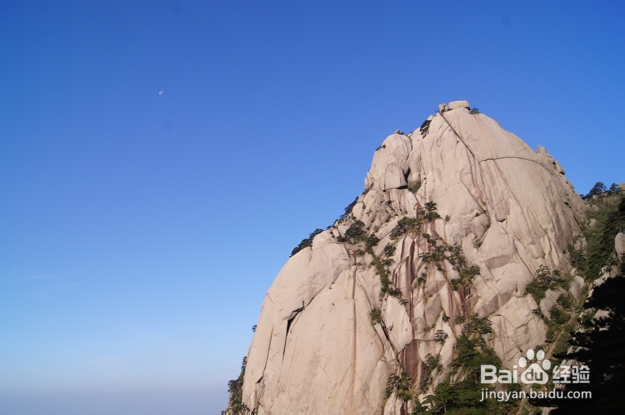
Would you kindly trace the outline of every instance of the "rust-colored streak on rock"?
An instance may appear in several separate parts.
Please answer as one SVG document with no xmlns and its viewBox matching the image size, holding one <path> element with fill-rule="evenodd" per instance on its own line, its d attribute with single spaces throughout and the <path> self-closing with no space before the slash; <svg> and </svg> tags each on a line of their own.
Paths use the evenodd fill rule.
<svg viewBox="0 0 625 415">
<path fill-rule="evenodd" d="M 413 386 L 417 386 L 421 382 L 423 361 L 420 358 L 418 350 L 419 341 L 414 338 L 400 353 L 399 359 L 403 369 L 411 379 Z"/>
<path fill-rule="evenodd" d="M 470 315 L 470 311 L 468 302 L 467 301 L 468 296 L 470 295 L 471 291 L 470 287 L 465 286 L 461 286 L 460 288 L 459 286 L 459 291 L 461 299 L 462 313 L 464 317 L 468 319 Z"/>
</svg>

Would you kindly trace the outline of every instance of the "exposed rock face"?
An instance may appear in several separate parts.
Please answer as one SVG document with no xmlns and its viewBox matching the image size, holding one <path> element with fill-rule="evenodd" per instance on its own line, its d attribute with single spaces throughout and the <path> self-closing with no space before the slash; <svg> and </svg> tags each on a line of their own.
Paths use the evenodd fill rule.
<svg viewBox="0 0 625 415">
<path fill-rule="evenodd" d="M 308 413 L 315 414 L 362 413 L 400 413 L 401 402 L 393 396 L 385 400 L 384 391 L 389 375 L 405 371 L 416 386 L 423 376 L 426 355 L 438 356 L 443 367 L 452 362 L 454 347 L 461 328 L 458 317 L 489 317 L 494 331 L 489 342 L 506 367 L 516 364 L 521 352 L 545 343 L 545 325 L 532 311 L 540 306 L 524 291 L 541 265 L 568 272 L 571 267 L 563 252 L 581 231 L 578 225 L 584 218 L 584 203 L 565 177 L 562 167 L 541 147 L 535 153 L 515 135 L 502 129 L 497 122 L 480 113 L 470 113 L 468 101 L 457 101 L 444 106 L 423 127 L 407 135 L 396 133 L 386 138 L 375 154 L 365 181 L 366 191 L 359 197 L 351 216 L 315 237 L 312 248 L 305 248 L 288 261 L 267 293 L 249 352 L 243 386 L 243 403 L 260 414 Z M 458 247 L 469 264 L 479 267 L 479 274 L 463 284 L 458 269 L 446 260 L 435 263 L 423 260 L 437 246 Z M 437 214 L 401 235 L 395 230 L 401 217 L 423 218 L 429 202 L 435 202 Z M 351 238 L 348 230 L 361 220 L 367 236 L 375 235 L 380 241 L 366 252 L 367 243 Z M 390 257 L 386 264 L 391 291 L 381 281 L 379 261 Z M 381 318 L 372 325 L 371 310 L 379 309 Z M 443 342 L 434 340 L 443 331 L 449 337 Z M 440 381 L 440 374 L 429 390 Z"/>
<path fill-rule="evenodd" d="M 619 260 L 623 257 L 623 253 L 625 252 L 625 234 L 619 232 L 615 238 L 615 249 L 616 255 Z"/>
</svg>

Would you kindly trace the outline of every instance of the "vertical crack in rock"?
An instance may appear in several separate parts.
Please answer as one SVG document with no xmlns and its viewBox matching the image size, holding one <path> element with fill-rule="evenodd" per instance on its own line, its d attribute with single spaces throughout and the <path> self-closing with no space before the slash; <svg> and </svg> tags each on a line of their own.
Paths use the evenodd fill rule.
<svg viewBox="0 0 625 415">
<path fill-rule="evenodd" d="M 262 371 L 259 378 L 258 379 L 255 383 L 260 383 L 264 375 L 264 373 L 266 369 L 267 363 L 269 359 L 269 355 L 267 353 L 266 358 L 263 367 Z M 268 349 L 271 349 L 271 344 L 273 336 L 273 326 L 271 329 L 270 337 L 269 335 L 269 340 Z"/>
<path fill-rule="evenodd" d="M 292 317 L 291 317 L 287 320 L 287 324 L 285 338 L 283 352 L 283 359 L 285 354 L 288 338 L 289 333 L 292 325 L 295 319 L 301 312 L 304 308 L 304 304 L 302 302 L 302 307 L 299 308 L 295 310 L 291 313 Z"/>
<path fill-rule="evenodd" d="M 356 290 L 356 272 L 358 268 L 354 267 L 354 271 L 352 275 L 352 286 L 351 299 L 352 305 L 352 317 L 353 321 L 352 326 L 353 335 L 352 344 L 352 354 L 351 377 L 351 396 L 355 396 L 355 393 L 360 389 L 356 386 L 357 370 L 358 353 L 357 344 L 357 312 L 355 296 Z M 350 400 L 350 409 L 356 408 Z"/>
</svg>

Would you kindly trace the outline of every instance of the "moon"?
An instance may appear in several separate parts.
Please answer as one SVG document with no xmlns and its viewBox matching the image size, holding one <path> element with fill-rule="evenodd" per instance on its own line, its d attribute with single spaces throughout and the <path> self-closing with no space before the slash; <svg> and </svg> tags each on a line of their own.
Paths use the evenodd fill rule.
<svg viewBox="0 0 625 415">
<path fill-rule="evenodd" d="M 161 95 L 163 95 L 164 91 L 162 90 L 160 90 L 158 94 Z"/>
</svg>

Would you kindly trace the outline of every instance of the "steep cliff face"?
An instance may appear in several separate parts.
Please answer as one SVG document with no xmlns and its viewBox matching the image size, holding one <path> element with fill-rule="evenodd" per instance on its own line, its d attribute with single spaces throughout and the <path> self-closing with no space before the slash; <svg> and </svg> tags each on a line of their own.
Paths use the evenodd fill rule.
<svg viewBox="0 0 625 415">
<path fill-rule="evenodd" d="M 267 293 L 249 353 L 243 384 L 243 404 L 259 413 L 399 413 L 404 403 L 394 393 L 384 396 L 389 376 L 406 372 L 412 387 L 424 397 L 443 377 L 454 356 L 455 346 L 465 323 L 473 316 L 489 319 L 493 331 L 485 339 L 506 367 L 511 367 L 526 350 L 545 343 L 546 325 L 533 311 L 541 306 L 525 290 L 542 266 L 567 272 L 572 268 L 563 252 L 581 231 L 579 225 L 584 219 L 584 203 L 564 176 L 563 168 L 541 147 L 535 153 L 523 141 L 483 114 L 471 111 L 466 100 L 439 106 L 439 112 L 427 119 L 420 128 L 407 135 L 397 133 L 387 137 L 375 153 L 365 181 L 366 190 L 359 197 L 350 215 L 315 237 L 312 245 L 290 258 Z M 429 382 L 423 382 L 429 374 L 428 363 L 434 356 L 442 367 Z"/>
</svg>

